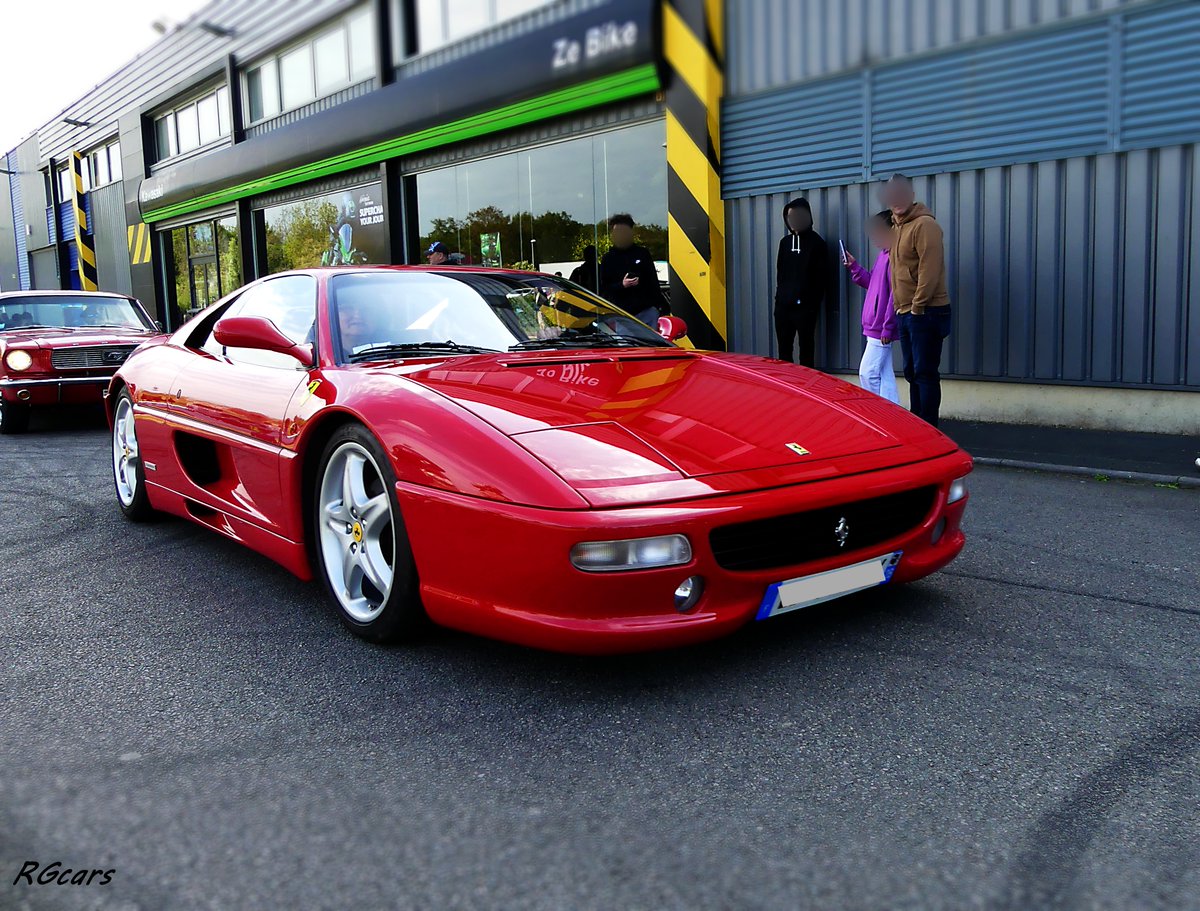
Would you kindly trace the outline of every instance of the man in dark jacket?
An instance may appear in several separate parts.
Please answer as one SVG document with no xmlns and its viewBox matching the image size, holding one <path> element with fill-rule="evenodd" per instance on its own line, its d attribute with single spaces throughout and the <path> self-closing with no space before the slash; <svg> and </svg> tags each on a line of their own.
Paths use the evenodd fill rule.
<svg viewBox="0 0 1200 911">
<path fill-rule="evenodd" d="M 774 317 L 780 358 L 792 362 L 795 339 L 799 335 L 799 364 L 811 367 L 815 366 L 815 329 L 826 292 L 829 268 L 827 244 L 813 229 L 813 220 L 810 207 L 806 199 L 799 197 L 788 202 L 782 213 L 788 232 L 778 244 Z"/>
<path fill-rule="evenodd" d="M 613 246 L 601 259 L 599 273 L 600 295 L 651 327 L 656 326 L 659 316 L 668 314 L 670 310 L 660 290 L 654 259 L 646 248 L 634 243 L 634 221 L 630 215 L 622 213 L 610 217 L 609 224 Z"/>
<path fill-rule="evenodd" d="M 569 278 L 571 282 L 578 284 L 594 292 L 598 292 L 598 272 L 597 251 L 594 245 L 588 244 L 583 251 L 583 262 L 572 271 Z"/>
</svg>

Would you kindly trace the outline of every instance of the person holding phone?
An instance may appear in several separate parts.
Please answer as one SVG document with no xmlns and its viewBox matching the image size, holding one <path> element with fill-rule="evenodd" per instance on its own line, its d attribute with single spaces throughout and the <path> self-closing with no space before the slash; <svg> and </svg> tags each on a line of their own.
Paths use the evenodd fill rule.
<svg viewBox="0 0 1200 911">
<path fill-rule="evenodd" d="M 870 217 L 867 226 L 868 237 L 879 250 L 871 270 L 866 268 L 857 262 L 840 241 L 843 265 L 847 268 L 854 283 L 866 289 L 867 293 L 863 306 L 861 320 L 865 346 L 859 369 L 861 387 L 898 404 L 899 400 L 893 363 L 892 343 L 897 337 L 897 320 L 892 298 L 890 266 L 890 252 L 892 219 L 890 210 L 886 209 Z"/>
<path fill-rule="evenodd" d="M 612 248 L 605 253 L 600 263 L 599 273 L 600 295 L 649 326 L 655 327 L 660 316 L 669 314 L 670 309 L 660 290 L 657 271 L 654 259 L 646 248 L 634 242 L 634 221 L 631 215 L 619 212 L 609 218 Z"/>
<path fill-rule="evenodd" d="M 780 359 L 792 361 L 797 338 L 799 338 L 799 364 L 810 367 L 815 367 L 815 334 L 818 318 L 825 298 L 829 268 L 831 264 L 826 242 L 813 228 L 813 217 L 808 201 L 798 196 L 786 204 L 783 210 L 783 218 L 788 232 L 780 241 L 777 252 L 774 318 Z"/>
</svg>

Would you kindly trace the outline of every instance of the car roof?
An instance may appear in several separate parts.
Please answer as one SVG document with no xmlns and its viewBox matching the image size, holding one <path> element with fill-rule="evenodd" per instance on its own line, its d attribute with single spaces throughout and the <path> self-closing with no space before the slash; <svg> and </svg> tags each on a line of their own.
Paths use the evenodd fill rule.
<svg viewBox="0 0 1200 911">
<path fill-rule="evenodd" d="M 411 272 L 429 272 L 441 274 L 453 274 L 459 272 L 466 272 L 480 274 L 504 274 L 518 276 L 540 276 L 553 279 L 558 277 L 550 273 L 494 267 L 467 265 L 439 265 L 417 264 L 408 265 L 380 264 L 329 266 L 290 270 L 272 274 L 262 278 L 271 278 L 287 274 L 325 274 L 347 272 L 380 271 Z"/>
<path fill-rule="evenodd" d="M 22 291 L 0 292 L 0 299 L 47 297 L 100 297 L 117 298 L 126 300 L 133 299 L 117 292 L 97 291 L 43 290 L 31 290 L 29 291 Z"/>
</svg>

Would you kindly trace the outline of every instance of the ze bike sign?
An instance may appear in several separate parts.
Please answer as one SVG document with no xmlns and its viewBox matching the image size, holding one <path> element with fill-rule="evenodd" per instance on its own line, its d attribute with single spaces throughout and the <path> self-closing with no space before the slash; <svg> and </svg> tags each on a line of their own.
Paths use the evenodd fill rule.
<svg viewBox="0 0 1200 911">
<path fill-rule="evenodd" d="M 561 37 L 553 41 L 552 70 L 557 71 L 635 48 L 639 32 L 638 24 L 632 20 L 622 23 L 611 21 L 587 29 L 582 40 L 568 37 Z"/>
</svg>

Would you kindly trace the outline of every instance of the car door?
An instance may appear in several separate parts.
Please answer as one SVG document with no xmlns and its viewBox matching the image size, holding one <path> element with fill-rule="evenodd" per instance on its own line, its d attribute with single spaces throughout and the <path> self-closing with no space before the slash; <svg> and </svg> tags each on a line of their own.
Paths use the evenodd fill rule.
<svg viewBox="0 0 1200 911">
<path fill-rule="evenodd" d="M 283 447 L 284 424 L 290 400 L 307 385 L 311 367 L 288 355 L 268 351 L 225 347 L 216 341 L 212 332 L 222 319 L 253 316 L 269 319 L 288 337 L 301 344 L 314 340 L 318 290 L 318 281 L 310 275 L 286 275 L 249 286 L 195 342 L 192 358 L 176 378 L 173 399 L 177 463 L 187 485 L 203 495 L 200 501 L 263 526 L 278 528 L 281 524 L 281 461 L 293 455 Z"/>
</svg>

